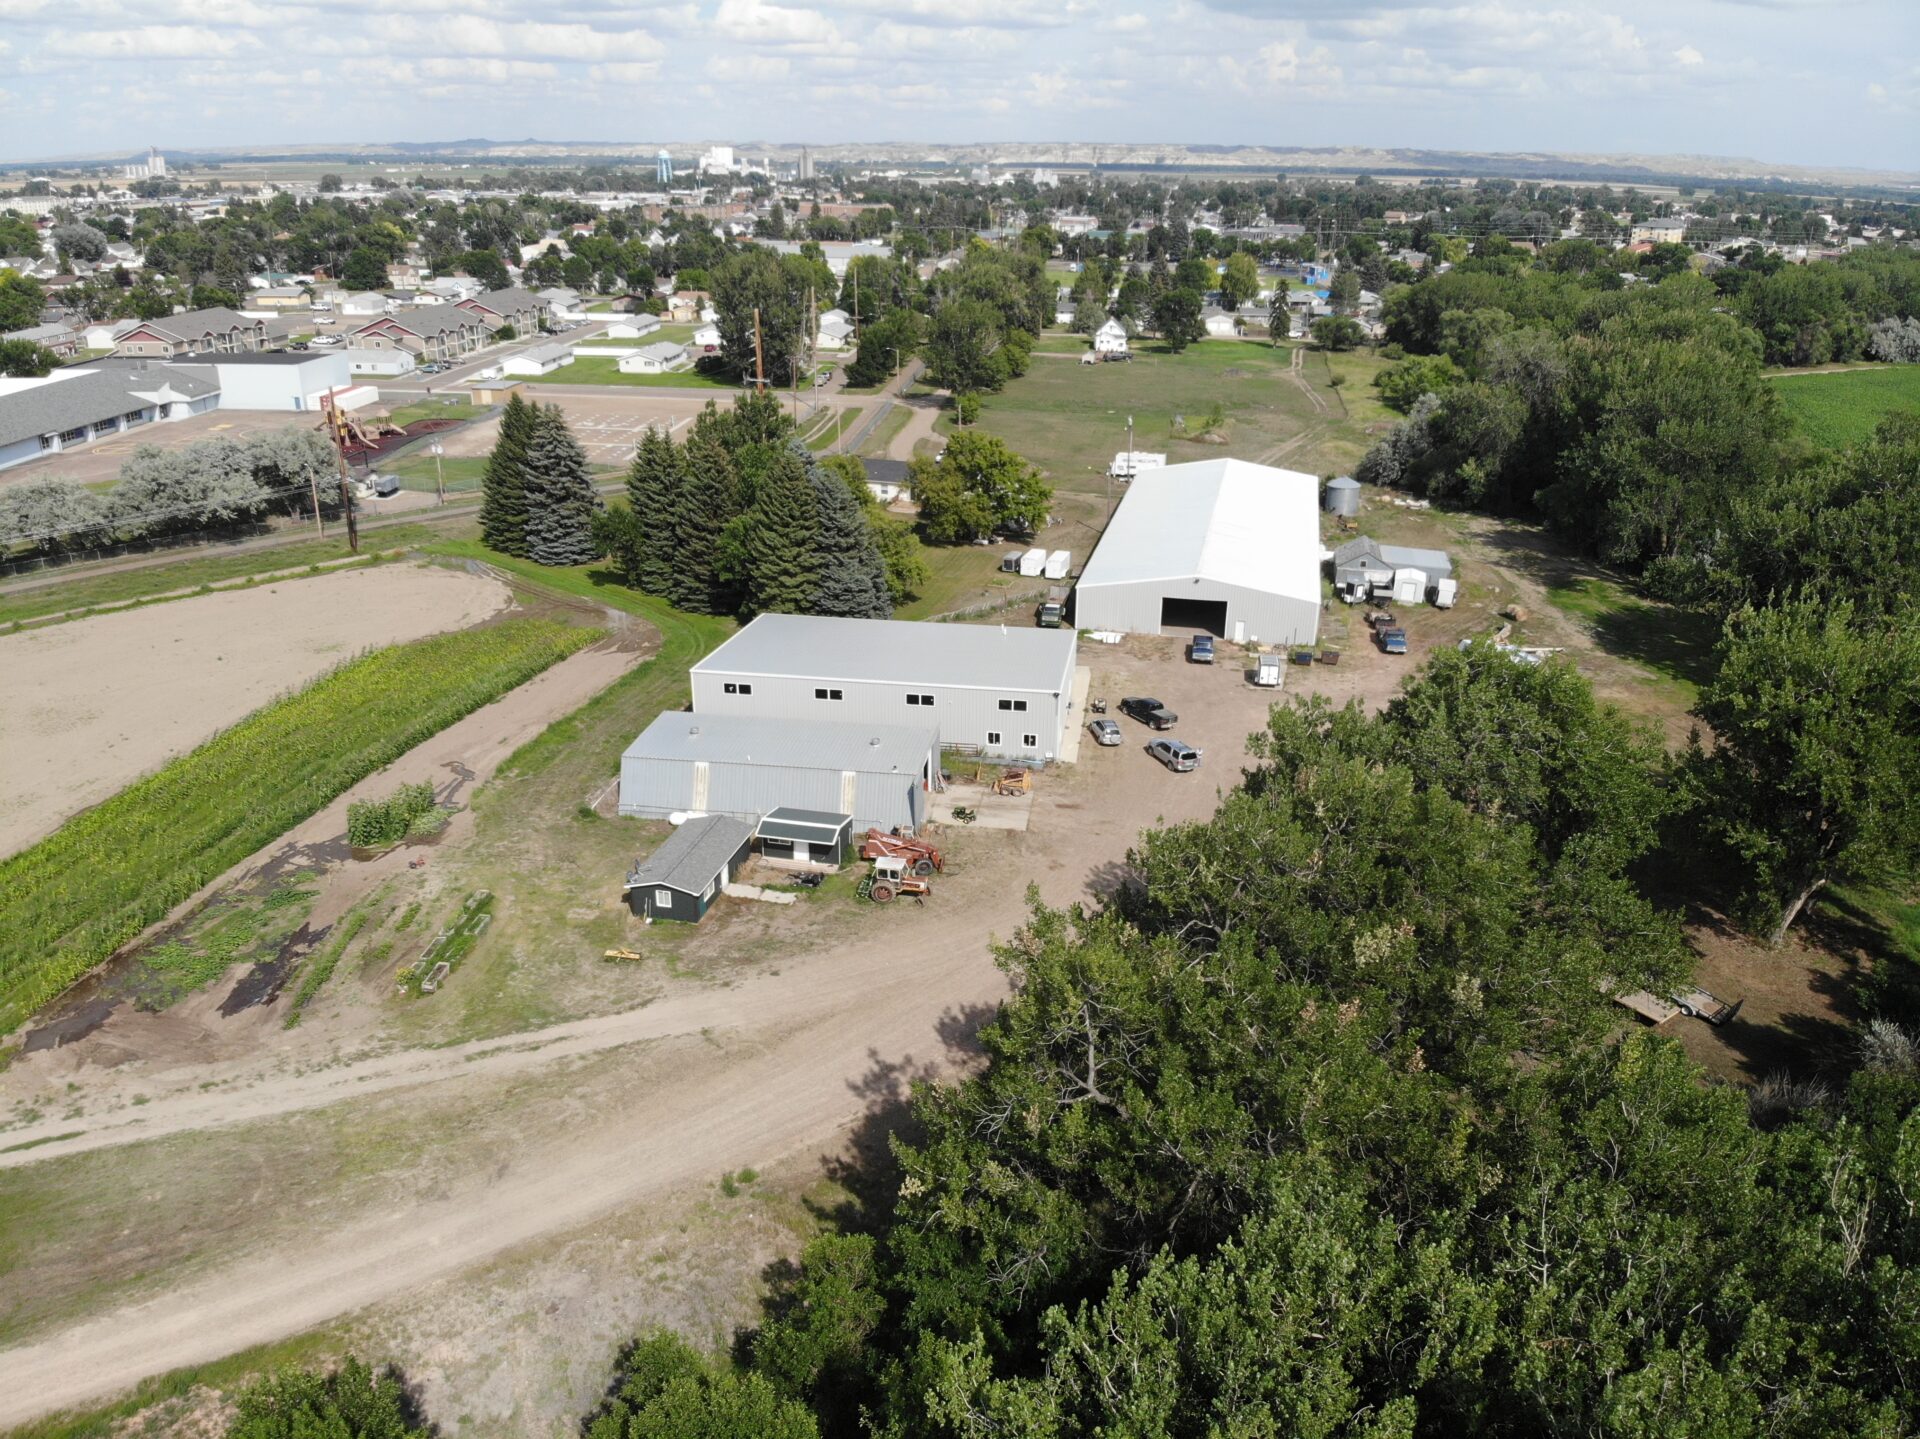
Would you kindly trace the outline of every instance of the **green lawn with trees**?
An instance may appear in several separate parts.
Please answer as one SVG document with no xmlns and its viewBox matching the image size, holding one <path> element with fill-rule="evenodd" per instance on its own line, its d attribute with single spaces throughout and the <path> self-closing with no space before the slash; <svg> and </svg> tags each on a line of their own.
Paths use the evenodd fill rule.
<svg viewBox="0 0 1920 1439">
<path fill-rule="evenodd" d="M 588 356 L 568 362 L 543 375 L 520 377 L 530 384 L 622 386 L 626 387 L 737 390 L 741 387 L 731 378 L 692 368 L 657 374 L 625 373 L 618 370 L 619 356 Z"/>
</svg>

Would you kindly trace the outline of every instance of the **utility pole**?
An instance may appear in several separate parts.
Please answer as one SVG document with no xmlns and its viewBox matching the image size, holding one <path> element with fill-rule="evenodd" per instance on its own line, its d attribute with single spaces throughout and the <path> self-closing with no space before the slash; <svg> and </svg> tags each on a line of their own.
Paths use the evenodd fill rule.
<svg viewBox="0 0 1920 1439">
<path fill-rule="evenodd" d="M 322 400 L 327 417 L 329 432 L 334 445 L 340 489 L 341 503 L 346 520 L 350 552 L 358 553 L 357 521 L 354 513 L 350 473 L 345 451 L 348 438 L 347 420 L 345 414 L 328 394 Z"/>
<path fill-rule="evenodd" d="M 436 462 L 436 488 L 439 505 L 444 506 L 446 498 L 442 457 L 444 452 L 444 445 L 436 439 L 431 446 L 431 450 Z"/>
<path fill-rule="evenodd" d="M 756 307 L 753 312 L 754 323 L 755 377 L 756 391 L 763 393 L 766 384 L 762 346 L 762 339 L 759 309 Z"/>
</svg>

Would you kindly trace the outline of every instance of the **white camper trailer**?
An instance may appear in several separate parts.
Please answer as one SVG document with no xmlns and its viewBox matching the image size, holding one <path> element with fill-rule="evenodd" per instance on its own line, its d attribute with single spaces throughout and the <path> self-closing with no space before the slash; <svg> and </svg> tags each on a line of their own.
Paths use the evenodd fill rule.
<svg viewBox="0 0 1920 1439">
<path fill-rule="evenodd" d="M 1044 567 L 1044 577 L 1055 581 L 1064 580 L 1069 573 L 1071 562 L 1071 553 L 1066 550 L 1056 550 L 1047 555 Z"/>
<path fill-rule="evenodd" d="M 1450 608 L 1454 606 L 1457 596 L 1457 580 L 1450 576 L 1442 576 L 1433 583 L 1432 602 L 1438 608 Z"/>
<path fill-rule="evenodd" d="M 1039 546 L 1025 551 L 1020 560 L 1019 572 L 1023 577 L 1034 578 L 1042 576 L 1046 565 L 1047 551 Z"/>
</svg>

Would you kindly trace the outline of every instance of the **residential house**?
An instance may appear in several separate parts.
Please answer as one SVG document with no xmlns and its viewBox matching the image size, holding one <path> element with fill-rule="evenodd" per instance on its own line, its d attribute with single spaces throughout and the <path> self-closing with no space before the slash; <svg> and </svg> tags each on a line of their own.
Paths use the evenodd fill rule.
<svg viewBox="0 0 1920 1439">
<path fill-rule="evenodd" d="M 608 324 L 603 332 L 603 337 L 609 339 L 638 339 L 657 332 L 661 327 L 660 318 L 649 314 L 636 314 L 628 318 L 614 321 Z"/>
<path fill-rule="evenodd" d="M 82 334 L 64 323 L 49 323 L 29 327 L 0 335 L 0 339 L 25 342 L 39 346 L 62 358 L 72 358 L 82 347 Z"/>
<path fill-rule="evenodd" d="M 350 347 L 362 349 L 400 349 L 426 360 L 449 361 L 471 353 L 490 342 L 490 332 L 482 317 L 460 306 L 438 305 L 414 308 L 399 314 L 384 315 L 352 331 L 347 339 Z"/>
<path fill-rule="evenodd" d="M 294 285 L 264 287 L 253 291 L 244 300 L 250 309 L 261 310 L 284 311 L 308 309 L 311 305 L 311 298 L 302 287 Z"/>
<path fill-rule="evenodd" d="M 143 322 L 124 335 L 115 347 L 115 355 L 126 358 L 175 359 L 198 354 L 255 352 L 268 349 L 274 338 L 265 319 L 251 318 L 227 308 L 208 308 Z"/>
<path fill-rule="evenodd" d="M 1063 286 L 1059 288 L 1056 297 L 1053 323 L 1061 327 L 1069 327 L 1074 320 L 1077 307 L 1069 289 Z"/>
<path fill-rule="evenodd" d="M 481 282 L 469 276 L 457 275 L 440 277 L 426 281 L 418 287 L 422 292 L 435 296 L 441 301 L 451 303 L 478 296 L 485 289 Z"/>
<path fill-rule="evenodd" d="M 1686 222 L 1678 218 L 1659 218 L 1646 220 L 1633 224 L 1629 238 L 1632 242 L 1653 244 L 1682 242 L 1685 236 Z"/>
<path fill-rule="evenodd" d="M 704 291 L 674 291 L 667 301 L 667 318 L 674 323 L 695 323 L 701 319 L 703 310 L 707 307 L 709 296 Z"/>
<path fill-rule="evenodd" d="M 345 295 L 333 308 L 344 318 L 367 318 L 389 312 L 393 306 L 386 294 L 375 292 L 358 292 Z"/>
<path fill-rule="evenodd" d="M 1235 337 L 1241 333 L 1241 322 L 1237 314 L 1215 305 L 1209 305 L 1202 311 L 1202 320 L 1205 331 L 1209 337 L 1224 338 Z"/>
<path fill-rule="evenodd" d="M 548 304 L 553 320 L 564 323 L 577 322 L 585 318 L 583 298 L 577 290 L 564 287 L 552 287 L 538 292 L 538 297 Z"/>
<path fill-rule="evenodd" d="M 573 360 L 573 345 L 568 342 L 553 342 L 529 347 L 517 353 L 502 358 L 499 365 L 502 376 L 538 376 L 548 374 Z"/>
<path fill-rule="evenodd" d="M 82 332 L 83 348 L 93 351 L 109 351 L 115 349 L 122 338 L 140 325 L 139 321 L 132 319 L 123 319 L 112 321 L 100 322 L 87 325 Z"/>
<path fill-rule="evenodd" d="M 530 336 L 539 333 L 550 316 L 550 304 L 538 295 L 521 288 L 510 288 L 485 292 L 478 296 L 457 302 L 459 307 L 480 317 L 489 333 L 495 333 L 510 324 L 517 335 Z"/>
<path fill-rule="evenodd" d="M 1096 354 L 1129 354 L 1128 336 L 1125 327 L 1119 320 L 1111 317 L 1093 333 L 1093 349 Z"/>
<path fill-rule="evenodd" d="M 836 308 L 823 313 L 817 322 L 816 339 L 818 349 L 839 350 L 846 348 L 852 341 L 854 329 L 853 322 L 847 312 Z"/>
<path fill-rule="evenodd" d="M 390 287 L 402 289 L 417 289 L 425 283 L 428 273 L 426 266 L 413 258 L 392 261 L 388 264 L 387 274 Z"/>
<path fill-rule="evenodd" d="M 615 361 L 618 371 L 625 374 L 661 374 L 685 368 L 692 362 L 687 347 L 670 341 L 659 341 L 638 348 Z"/>
<path fill-rule="evenodd" d="M 693 348 L 703 354 L 718 354 L 722 343 L 720 331 L 715 323 L 707 323 L 699 326 L 693 331 L 690 342 Z"/>
</svg>

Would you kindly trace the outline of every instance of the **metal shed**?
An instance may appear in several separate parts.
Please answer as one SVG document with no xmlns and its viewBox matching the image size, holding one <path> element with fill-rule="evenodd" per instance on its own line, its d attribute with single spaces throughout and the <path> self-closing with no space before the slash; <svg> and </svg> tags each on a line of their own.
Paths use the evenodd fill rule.
<svg viewBox="0 0 1920 1439">
<path fill-rule="evenodd" d="M 1428 584 L 1452 576 L 1451 558 L 1444 552 L 1431 549 L 1382 544 L 1368 537 L 1359 537 L 1339 547 L 1333 554 L 1334 582 L 1339 595 L 1350 602 L 1379 597 L 1397 596 L 1399 572 L 1417 572 L 1420 576 L 1420 595 L 1400 603 L 1417 603 L 1424 598 Z"/>
<path fill-rule="evenodd" d="M 1081 574 L 1075 593 L 1076 623 L 1083 629 L 1146 633 L 1204 631 L 1238 643 L 1312 644 L 1317 637 L 1321 598 L 1318 481 L 1315 476 L 1233 459 L 1216 459 L 1143 471 L 1132 483 Z"/>
<path fill-rule="evenodd" d="M 796 721 L 828 721 L 861 726 L 905 726 L 917 732 L 934 731 L 939 745 L 1035 764 L 1053 760 L 1061 749 L 1077 659 L 1077 636 L 1072 630 L 762 614 L 692 668 L 693 708 L 698 715 L 752 716 L 780 721 L 787 729 Z M 848 807 L 828 800 L 813 807 L 842 812 Z"/>
<path fill-rule="evenodd" d="M 938 738 L 934 729 L 675 711 L 662 714 L 626 749 L 621 762 L 619 812 L 628 816 L 663 817 L 677 812 L 730 814 L 758 824 L 764 815 L 784 808 L 850 816 L 857 827 L 918 828 L 928 812 L 927 788 L 938 771 Z"/>
<path fill-rule="evenodd" d="M 754 837 L 760 842 L 762 853 L 772 858 L 782 858 L 837 865 L 844 864 L 851 849 L 852 816 L 783 806 L 768 813 L 755 829 Z"/>
<path fill-rule="evenodd" d="M 638 917 L 698 922 L 747 857 L 753 834 L 753 824 L 728 815 L 709 815 L 690 819 L 676 828 L 653 854 L 638 862 L 628 876 L 624 888 L 629 908 Z"/>
</svg>

